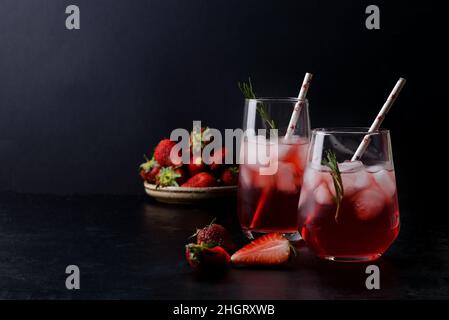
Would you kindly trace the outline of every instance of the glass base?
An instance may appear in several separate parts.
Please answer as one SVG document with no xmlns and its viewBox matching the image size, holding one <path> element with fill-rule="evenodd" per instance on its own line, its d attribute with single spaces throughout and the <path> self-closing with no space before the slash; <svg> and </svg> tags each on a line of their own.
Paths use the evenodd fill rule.
<svg viewBox="0 0 449 320">
<path fill-rule="evenodd" d="M 320 256 L 320 258 L 331 261 L 338 262 L 368 262 L 376 260 L 381 257 L 381 254 L 373 254 L 375 255 L 361 256 Z"/>
<path fill-rule="evenodd" d="M 252 241 L 253 240 L 269 233 L 275 232 L 276 231 L 268 232 L 262 232 L 246 230 L 243 230 L 244 235 L 250 240 Z M 302 238 L 299 232 L 297 231 L 295 232 L 288 232 L 286 233 L 282 232 L 278 232 L 280 233 L 287 239 L 291 242 L 296 242 L 302 240 Z"/>
</svg>

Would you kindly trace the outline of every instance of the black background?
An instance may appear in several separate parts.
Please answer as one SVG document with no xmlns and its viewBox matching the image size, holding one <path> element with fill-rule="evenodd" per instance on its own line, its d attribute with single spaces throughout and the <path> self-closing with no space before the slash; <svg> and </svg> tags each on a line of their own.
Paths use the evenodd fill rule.
<svg viewBox="0 0 449 320">
<path fill-rule="evenodd" d="M 235 83 L 251 76 L 259 96 L 295 96 L 305 71 L 315 74 L 310 92 L 312 126 L 369 126 L 400 75 L 409 81 L 383 124 L 391 130 L 401 207 L 425 208 L 426 217 L 443 216 L 435 210 L 447 190 L 432 185 L 444 178 L 444 111 L 448 106 L 445 74 L 447 51 L 444 46 L 447 36 L 443 9 L 437 2 L 427 1 L 416 4 L 405 1 L 377 2 L 353 1 L 239 1 L 173 0 L 156 1 L 94 0 L 61 1 L 39 0 L 1 0 L 0 8 L 0 191 L 66 194 L 143 194 L 142 186 L 137 174 L 137 166 L 162 136 L 167 138 L 174 127 L 190 128 L 193 120 L 201 120 L 210 126 L 222 129 L 240 127 L 244 102 Z M 81 29 L 69 31 L 65 27 L 65 7 L 76 3 L 81 9 Z M 367 30 L 365 9 L 370 3 L 380 6 L 381 30 Z"/>
</svg>

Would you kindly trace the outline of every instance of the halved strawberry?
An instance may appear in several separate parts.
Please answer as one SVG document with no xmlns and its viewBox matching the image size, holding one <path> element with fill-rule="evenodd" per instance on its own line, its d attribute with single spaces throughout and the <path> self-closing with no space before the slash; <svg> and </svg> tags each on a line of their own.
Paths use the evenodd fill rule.
<svg viewBox="0 0 449 320">
<path fill-rule="evenodd" d="M 231 256 L 231 261 L 233 264 L 246 265 L 276 265 L 283 264 L 288 261 L 291 254 L 291 247 L 289 241 L 279 233 L 270 233 L 259 238 L 245 246 Z"/>
</svg>

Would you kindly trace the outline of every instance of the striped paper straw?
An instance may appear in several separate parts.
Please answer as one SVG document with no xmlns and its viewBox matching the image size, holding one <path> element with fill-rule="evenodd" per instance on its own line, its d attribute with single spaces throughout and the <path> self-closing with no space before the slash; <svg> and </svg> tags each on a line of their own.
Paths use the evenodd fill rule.
<svg viewBox="0 0 449 320">
<path fill-rule="evenodd" d="M 380 127 L 386 115 L 395 101 L 406 82 L 405 78 L 400 78 L 397 82 L 374 121 L 368 131 L 370 133 L 377 131 Z M 364 137 L 361 143 L 358 147 L 356 151 L 351 160 L 352 161 L 359 160 L 362 156 L 369 144 L 371 139 L 368 133 Z"/>
<path fill-rule="evenodd" d="M 284 140 L 286 140 L 290 139 L 293 134 L 296 127 L 296 123 L 298 119 L 300 112 L 305 101 L 305 98 L 313 75 L 309 73 L 306 73 L 299 93 L 298 96 L 298 102 L 295 104 L 291 117 Z"/>
</svg>

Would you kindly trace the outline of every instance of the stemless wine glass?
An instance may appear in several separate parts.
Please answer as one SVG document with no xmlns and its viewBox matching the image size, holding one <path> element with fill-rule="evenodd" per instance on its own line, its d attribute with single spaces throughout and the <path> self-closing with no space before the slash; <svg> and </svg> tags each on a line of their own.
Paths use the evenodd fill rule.
<svg viewBox="0 0 449 320">
<path fill-rule="evenodd" d="M 277 232 L 282 233 L 291 240 L 299 240 L 297 206 L 300 194 L 310 135 L 310 124 L 307 100 L 301 102 L 296 98 L 262 98 L 260 99 L 246 99 L 245 103 L 243 129 L 245 133 L 240 146 L 240 166 L 238 196 L 238 214 L 241 226 L 246 236 L 251 239 L 258 235 L 271 232 Z M 295 106 L 298 113 L 297 121 L 289 124 Z M 289 133 L 286 138 L 286 131 L 290 127 Z"/>
<path fill-rule="evenodd" d="M 382 129 L 368 134 L 368 128 L 329 128 L 313 130 L 301 195 L 298 208 L 302 237 L 317 256 L 334 261 L 369 261 L 377 259 L 384 253 L 397 237 L 400 228 L 398 203 L 389 130 Z M 359 161 L 350 161 L 362 139 L 368 139 L 369 144 Z"/>
</svg>

